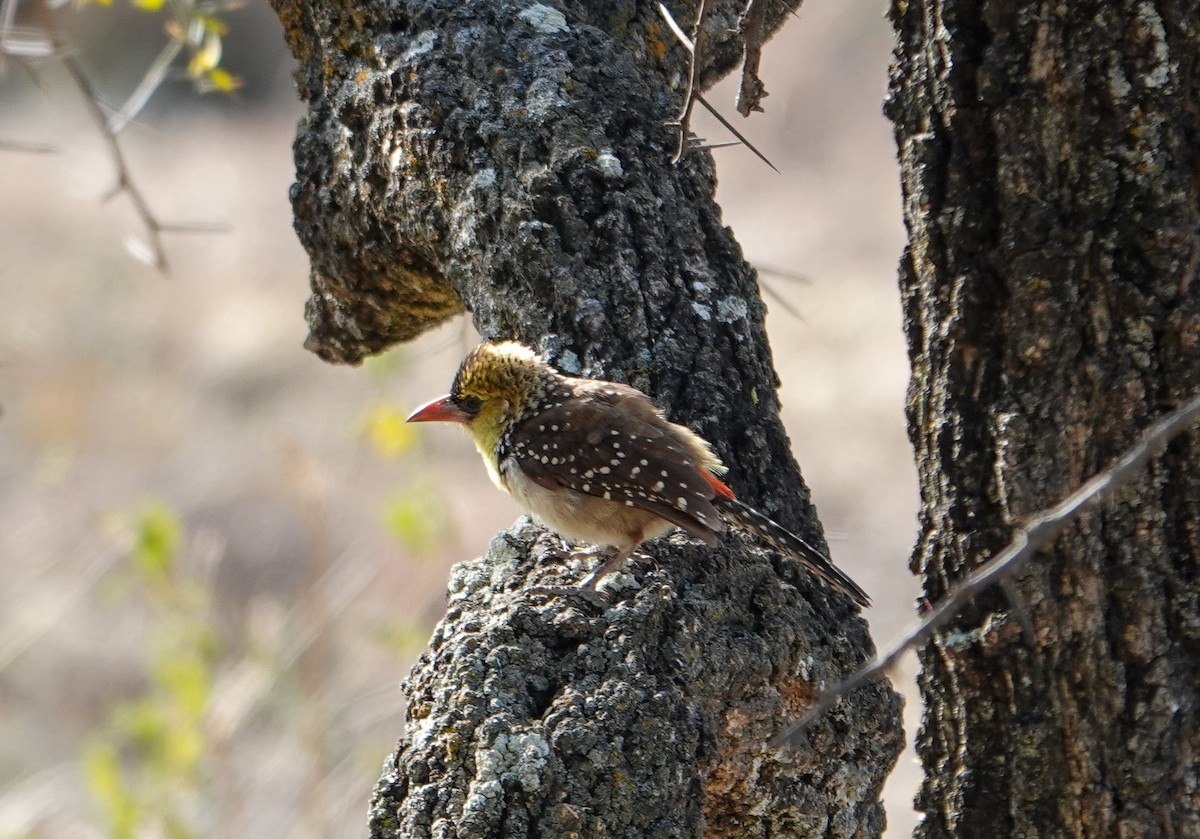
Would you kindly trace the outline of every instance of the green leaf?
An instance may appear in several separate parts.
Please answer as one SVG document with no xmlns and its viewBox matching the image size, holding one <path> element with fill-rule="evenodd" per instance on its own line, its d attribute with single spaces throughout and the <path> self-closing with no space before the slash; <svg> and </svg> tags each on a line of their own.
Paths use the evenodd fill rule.
<svg viewBox="0 0 1200 839">
<path fill-rule="evenodd" d="M 136 540 L 132 552 L 136 568 L 150 583 L 162 583 L 169 580 L 177 558 L 182 540 L 183 527 L 177 514 L 164 504 L 153 502 L 144 506 L 138 511 L 136 522 Z"/>
<path fill-rule="evenodd" d="M 165 748 L 164 743 L 168 734 L 169 726 L 160 707 L 149 696 L 141 699 L 127 702 L 115 709 L 112 720 L 120 742 L 137 755 L 151 761 L 161 761 Z"/>
<path fill-rule="evenodd" d="M 222 41 L 219 34 L 211 30 L 206 30 L 203 46 L 194 53 L 188 65 L 188 74 L 195 79 L 206 75 L 220 63 L 222 52 Z"/>
<path fill-rule="evenodd" d="M 230 93 L 241 88 L 243 84 L 241 77 L 235 76 L 220 68 L 214 68 L 206 74 L 209 89 L 222 93 Z"/>
<path fill-rule="evenodd" d="M 205 751 L 205 744 L 202 732 L 193 727 L 177 727 L 172 729 L 164 743 L 163 766 L 170 776 L 191 783 L 195 778 Z"/>
<path fill-rule="evenodd" d="M 423 489 L 394 493 L 383 502 L 383 515 L 385 526 L 389 533 L 408 549 L 419 554 L 428 553 L 435 548 L 449 528 L 449 522 L 443 502 L 433 493 Z"/>
<path fill-rule="evenodd" d="M 202 13 L 197 13 L 193 19 L 200 21 L 205 31 L 214 35 L 223 36 L 227 35 L 229 30 L 226 22 L 214 15 Z"/>
<path fill-rule="evenodd" d="M 159 662 L 155 668 L 154 679 L 186 717 L 190 719 L 198 719 L 203 713 L 211 693 L 211 681 L 209 668 L 198 658 L 187 658 L 169 657 Z"/>
<path fill-rule="evenodd" d="M 104 810 L 111 839 L 132 839 L 139 817 L 140 807 L 129 791 L 121 771 L 120 758 L 117 750 L 111 743 L 95 740 L 88 744 L 83 755 L 83 771 L 86 784 L 92 795 Z"/>
</svg>

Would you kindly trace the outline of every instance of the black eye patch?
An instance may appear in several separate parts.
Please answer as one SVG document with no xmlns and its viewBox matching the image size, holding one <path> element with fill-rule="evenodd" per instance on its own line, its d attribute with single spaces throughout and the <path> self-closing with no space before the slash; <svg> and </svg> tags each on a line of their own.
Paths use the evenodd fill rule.
<svg viewBox="0 0 1200 839">
<path fill-rule="evenodd" d="M 468 415 L 473 416 L 479 412 L 482 406 L 483 402 L 480 398 L 473 396 L 460 396 L 454 400 L 455 404 Z"/>
</svg>

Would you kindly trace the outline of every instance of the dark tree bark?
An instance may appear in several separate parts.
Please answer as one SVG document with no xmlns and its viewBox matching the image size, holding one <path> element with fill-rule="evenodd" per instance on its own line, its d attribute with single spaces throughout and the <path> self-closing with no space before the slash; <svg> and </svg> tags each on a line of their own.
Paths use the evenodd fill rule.
<svg viewBox="0 0 1200 839">
<path fill-rule="evenodd" d="M 891 8 L 899 40 L 890 109 L 900 149 L 909 241 L 901 276 L 913 370 L 909 418 L 923 495 L 922 534 L 914 559 L 933 601 L 1004 542 L 1021 518 L 1059 499 L 1111 461 L 1152 421 L 1200 388 L 1200 10 L 1194 0 L 1076 2 L 908 0 Z M 1200 439 L 1194 432 L 1178 440 L 1112 502 L 1078 520 L 1020 576 L 1017 599 L 1031 616 L 1035 638 L 1024 640 L 1014 608 L 1001 592 L 991 592 L 923 650 L 920 682 L 927 709 L 918 747 L 928 776 L 919 797 L 922 837 L 1200 837 L 1200 586 Z"/>
<path fill-rule="evenodd" d="M 541 348 L 565 370 L 629 381 L 715 443 L 738 493 L 821 545 L 819 527 L 778 417 L 776 387 L 755 279 L 713 202 L 714 176 L 708 155 L 690 152 L 679 167 L 670 165 L 687 60 L 649 2 L 335 2 L 331 0 L 273 0 L 299 66 L 298 83 L 309 108 L 296 140 L 295 226 L 312 262 L 309 347 L 328 360 L 354 362 L 467 309 L 484 336 L 517 338 Z M 860 691 L 812 731 L 805 746 L 784 756 L 765 752 L 763 741 L 819 691 L 872 651 L 864 623 L 848 606 L 782 559 L 731 538 L 716 552 L 674 538 L 651 546 L 658 567 L 634 564 L 638 581 L 610 608 L 537 587 L 570 585 L 581 576 L 559 544 L 527 525 L 498 536 L 487 556 L 458 566 L 451 580 L 449 611 L 408 683 L 409 726 L 376 791 L 371 824 L 373 837 L 878 836 L 883 826 L 878 790 L 901 745 L 897 696 L 880 684 Z M 744 3 L 716 0 L 706 23 L 700 78 L 705 85 L 735 65 L 743 47 L 735 31 Z M 770 32 L 788 16 L 784 3 L 767 4 L 761 24 Z M 696 8 L 674 4 L 678 20 L 691 22 Z"/>
</svg>

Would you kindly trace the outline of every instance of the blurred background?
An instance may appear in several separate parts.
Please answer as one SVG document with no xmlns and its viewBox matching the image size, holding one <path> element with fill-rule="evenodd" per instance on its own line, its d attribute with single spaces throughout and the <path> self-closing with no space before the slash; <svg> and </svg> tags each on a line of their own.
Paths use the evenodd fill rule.
<svg viewBox="0 0 1200 839">
<path fill-rule="evenodd" d="M 219 64 L 244 82 L 232 95 L 201 95 L 175 71 L 119 138 L 132 175 L 160 222 L 222 224 L 224 233 L 164 235 L 166 275 L 138 260 L 147 239 L 126 194 L 104 201 L 116 178 L 107 146 L 60 61 L 5 62 L 0 79 L 0 837 L 363 837 L 371 787 L 404 724 L 401 682 L 441 613 L 449 566 L 477 555 L 518 510 L 491 487 L 472 447 L 454 431 L 402 425 L 416 403 L 443 392 L 475 336 L 463 318 L 358 368 L 328 366 L 302 349 L 308 263 L 290 228 L 291 145 L 300 109 L 278 23 L 263 3 L 230 13 Z M 709 96 L 782 171 L 775 174 L 743 147 L 716 150 L 725 218 L 762 275 L 787 427 L 839 564 L 876 598 L 867 616 L 881 646 L 911 624 L 917 586 L 907 570 L 918 499 L 902 412 L 908 371 L 895 278 L 903 237 L 894 146 L 881 110 L 892 43 L 883 1 L 808 0 L 801 14 L 767 45 L 761 75 L 770 91 L 765 114 L 737 119 L 731 80 Z M 59 9 L 58 19 L 102 102 L 119 108 L 167 42 L 162 15 L 124 5 Z M 891 837 L 910 835 L 917 769 L 906 753 L 886 790 Z M 910 660 L 898 675 L 910 738 L 918 718 Z M 694 129 L 711 141 L 726 139 L 722 129 L 699 113 Z"/>
</svg>

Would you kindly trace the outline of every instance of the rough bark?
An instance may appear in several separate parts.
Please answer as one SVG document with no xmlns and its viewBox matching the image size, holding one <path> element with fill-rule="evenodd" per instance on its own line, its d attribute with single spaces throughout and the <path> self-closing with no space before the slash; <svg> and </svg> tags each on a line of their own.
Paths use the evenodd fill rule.
<svg viewBox="0 0 1200 839">
<path fill-rule="evenodd" d="M 1007 539 L 1013 524 L 1075 488 L 1130 444 L 1142 428 L 1200 388 L 1200 88 L 1200 12 L 1193 0 L 1046 3 L 1030 0 L 972 3 L 912 0 L 891 8 L 899 39 L 889 112 L 897 129 L 909 239 L 901 279 L 913 371 L 909 419 L 922 488 L 922 536 L 913 558 L 933 601 Z M 1200 438 L 1194 433 L 1178 440 L 1111 503 L 1079 520 L 1019 578 L 1019 600 L 1032 619 L 1036 637 L 1024 640 L 1012 603 L 994 591 L 922 651 L 921 690 L 927 706 L 917 745 L 928 776 L 918 799 L 922 837 L 1200 837 L 1200 731 L 1196 728 L 1200 688 Z"/>
<path fill-rule="evenodd" d="M 709 156 L 690 152 L 679 167 L 669 165 L 687 57 L 662 25 L 652 2 L 568 3 L 438 1 L 346 4 L 330 0 L 273 0 L 299 66 L 298 83 L 309 108 L 296 140 L 295 226 L 312 262 L 309 347 L 328 360 L 350 362 L 413 336 L 466 307 L 484 336 L 517 338 L 539 347 L 565 370 L 629 381 L 714 442 L 740 495 L 822 545 L 819 528 L 778 418 L 776 387 L 755 280 L 713 201 L 714 177 Z M 814 730 L 805 748 L 783 756 L 764 753 L 762 742 L 822 686 L 870 654 L 865 625 L 848 606 L 779 558 L 730 539 L 717 552 L 665 539 L 649 548 L 658 564 L 634 564 L 635 579 L 608 609 L 561 590 L 580 579 L 579 563 L 529 525 L 498 536 L 485 558 L 459 565 L 451 579 L 450 610 L 408 683 L 409 727 L 378 785 L 371 820 L 373 837 L 470 836 L 877 836 L 883 827 L 878 791 L 901 745 L 897 697 L 881 684 L 860 691 Z M 735 20 L 745 4 L 718 0 L 707 22 L 702 82 L 731 70 L 742 51 Z M 783 4 L 768 4 L 764 26 L 775 28 L 788 13 Z M 691 22 L 695 7 L 673 4 L 679 21 Z"/>
</svg>

